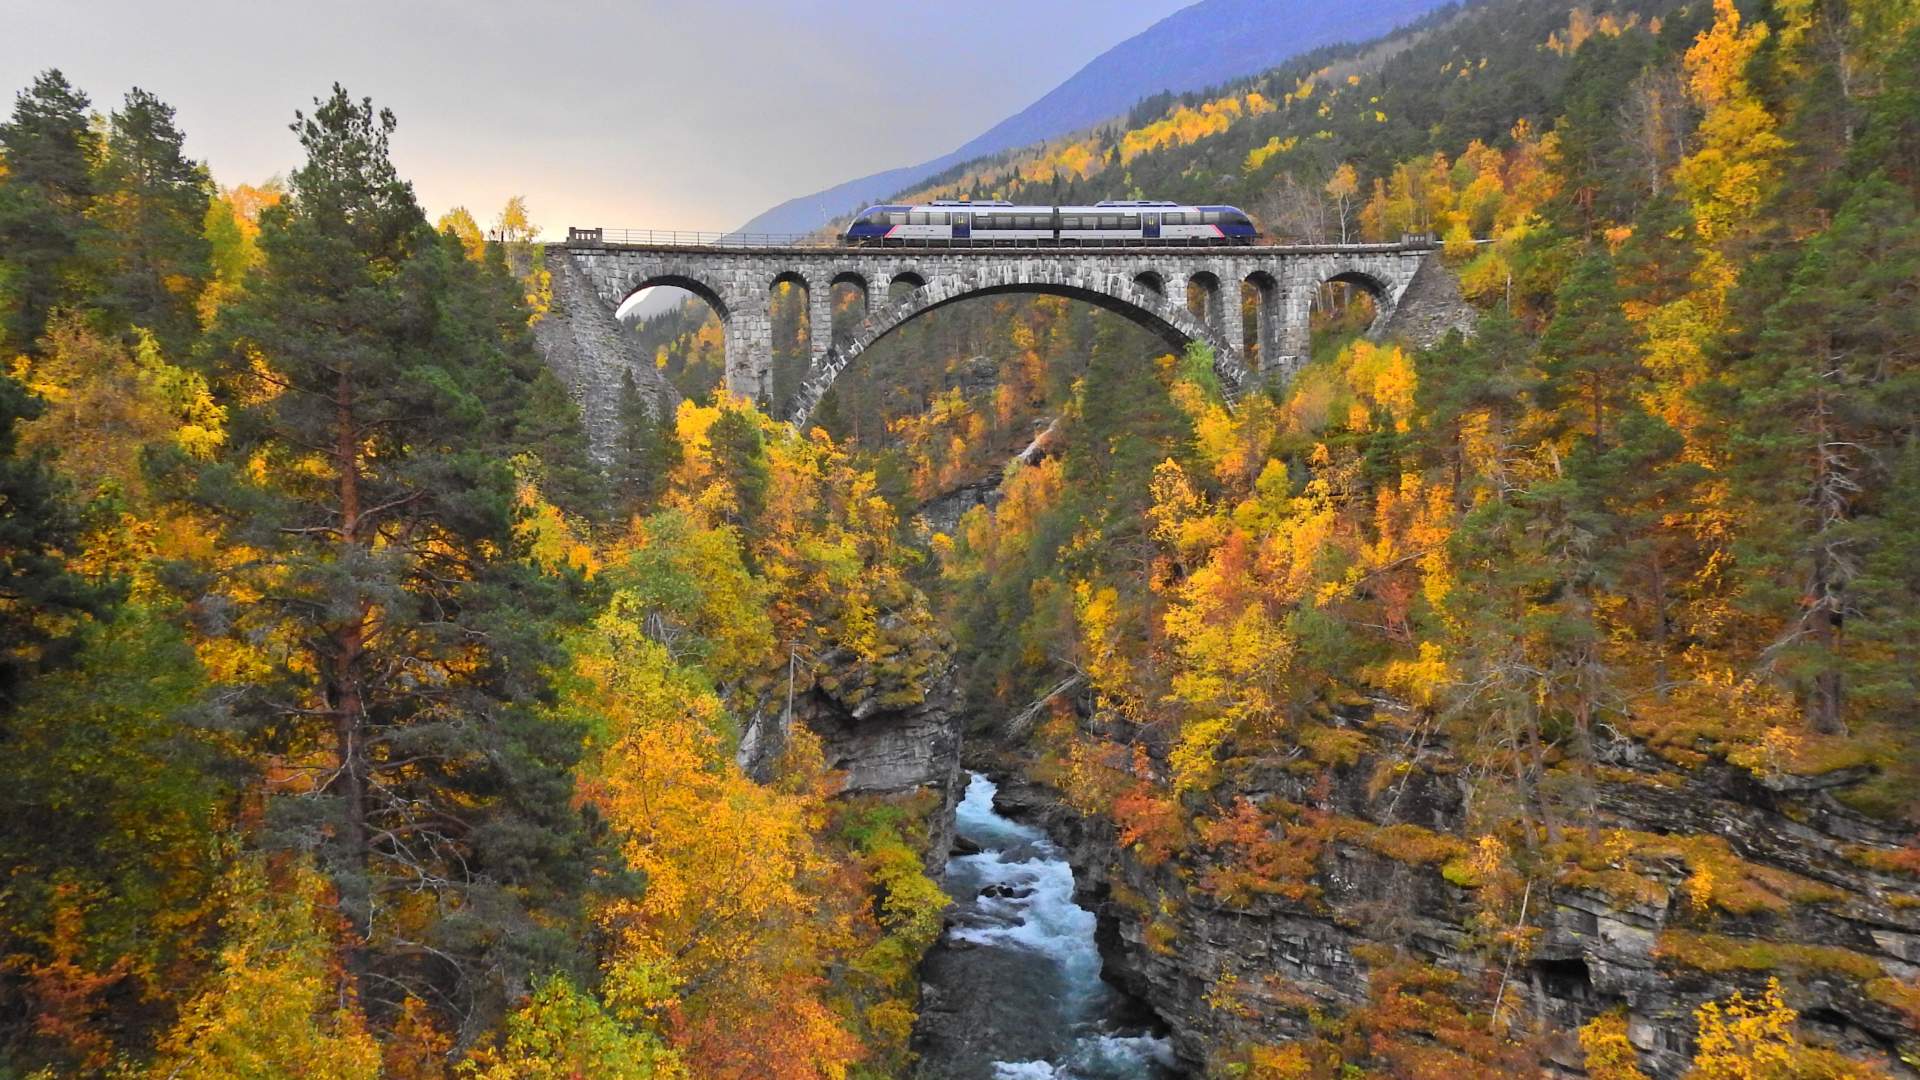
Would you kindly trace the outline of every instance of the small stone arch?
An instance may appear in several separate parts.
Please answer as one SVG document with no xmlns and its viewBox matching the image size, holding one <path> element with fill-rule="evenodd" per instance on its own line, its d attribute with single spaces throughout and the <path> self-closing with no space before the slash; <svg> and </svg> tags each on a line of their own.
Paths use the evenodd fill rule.
<svg viewBox="0 0 1920 1080">
<path fill-rule="evenodd" d="M 1338 271 L 1327 277 L 1321 284 L 1339 283 L 1357 285 L 1371 294 L 1377 303 L 1383 303 L 1390 298 L 1392 290 L 1388 284 L 1370 272 L 1353 268 Z"/>
<path fill-rule="evenodd" d="M 836 342 L 795 397 L 791 419 L 802 426 L 821 397 L 853 359 L 900 326 L 925 313 L 971 297 L 1016 293 L 1060 296 L 1083 301 L 1122 315 L 1159 336 L 1177 353 L 1196 340 L 1205 343 L 1215 352 L 1216 368 L 1230 397 L 1247 384 L 1247 376 L 1235 353 L 1220 334 L 1181 305 L 1129 282 L 1126 278 L 1095 274 L 1083 276 L 1065 274 L 998 279 L 988 274 L 985 280 L 938 281 L 934 286 L 920 286 L 883 307 L 871 310 L 847 342 Z M 901 283 L 909 275 L 896 273 L 892 281 Z"/>
<path fill-rule="evenodd" d="M 1193 315 L 1209 327 L 1217 329 L 1223 324 L 1222 283 L 1217 275 L 1205 269 L 1195 271 L 1188 275 L 1186 296 L 1179 298 Z"/>
<path fill-rule="evenodd" d="M 833 274 L 828 284 L 829 291 L 843 285 L 850 285 L 858 290 L 863 308 L 869 309 L 873 308 L 871 287 L 868 278 L 855 270 L 844 270 Z"/>
<path fill-rule="evenodd" d="M 1166 284 L 1164 276 L 1157 271 L 1147 270 L 1135 275 L 1133 282 L 1136 287 L 1164 297 L 1166 292 Z"/>
<path fill-rule="evenodd" d="M 876 307 L 885 307 L 891 302 L 894 287 L 904 285 L 916 290 L 925 288 L 927 282 L 925 277 L 915 269 L 908 268 L 900 270 L 892 274 L 887 288 L 879 297 L 880 302 L 877 306 L 869 295 L 869 312 Z"/>
<path fill-rule="evenodd" d="M 1250 317 L 1251 325 L 1245 327 L 1244 338 L 1247 348 L 1247 365 L 1250 370 L 1264 371 L 1272 364 L 1279 337 L 1279 329 L 1285 317 L 1281 287 L 1274 275 L 1265 270 L 1256 270 L 1246 275 L 1240 287 L 1241 317 Z"/>
<path fill-rule="evenodd" d="M 656 287 L 674 287 L 692 293 L 706 303 L 724 323 L 730 316 L 730 309 L 721 292 L 710 284 L 696 276 L 672 270 L 662 270 L 657 272 L 629 274 L 615 295 L 607 297 L 613 309 L 618 310 L 625 301 L 645 289 Z"/>
<path fill-rule="evenodd" d="M 1332 284 L 1343 284 L 1356 286 L 1368 295 L 1374 308 L 1374 315 L 1366 332 L 1370 337 L 1386 326 L 1393 310 L 1394 292 L 1390 284 L 1369 271 L 1353 267 L 1340 269 L 1324 278 L 1314 290 L 1316 304 L 1325 290 L 1325 286 Z"/>
</svg>

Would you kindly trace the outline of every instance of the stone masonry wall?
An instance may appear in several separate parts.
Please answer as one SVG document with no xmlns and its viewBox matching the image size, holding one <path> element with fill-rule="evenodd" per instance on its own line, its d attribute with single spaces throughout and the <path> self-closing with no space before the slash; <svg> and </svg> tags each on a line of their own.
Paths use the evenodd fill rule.
<svg viewBox="0 0 1920 1080">
<path fill-rule="evenodd" d="M 1118 311 L 1165 337 L 1175 348 L 1195 339 L 1212 346 L 1225 385 L 1235 392 L 1264 377 L 1286 378 L 1306 358 L 1311 302 L 1320 285 L 1329 280 L 1355 281 L 1375 293 L 1380 311 L 1374 329 L 1424 344 L 1471 320 L 1433 248 L 1425 245 L 1355 245 L 1307 248 L 818 248 L 642 247 L 583 242 L 552 250 L 557 300 L 564 284 L 570 294 L 590 289 L 608 314 L 635 291 L 656 284 L 688 288 L 710 303 L 725 324 L 727 384 L 734 391 L 765 402 L 771 395 L 771 291 L 778 280 L 797 280 L 809 289 L 812 369 L 795 406 L 800 421 L 849 362 L 872 343 L 917 314 L 967 296 L 1013 292 L 1062 294 Z M 592 422 L 604 425 L 607 408 L 593 399 L 617 396 L 620 363 L 598 345 L 584 350 L 605 360 L 573 360 L 576 390 Z M 834 282 L 858 285 L 868 298 L 867 317 L 845 341 L 832 341 L 828 295 Z M 1242 320 L 1232 317 L 1241 282 L 1254 284 L 1263 300 L 1255 341 L 1249 344 Z M 1197 314 L 1187 303 L 1189 283 L 1197 285 L 1203 301 Z M 914 288 L 896 300 L 888 300 L 891 287 L 903 281 Z M 595 336 L 592 330 L 575 330 L 575 339 Z M 1262 370 L 1249 370 L 1250 353 Z"/>
</svg>

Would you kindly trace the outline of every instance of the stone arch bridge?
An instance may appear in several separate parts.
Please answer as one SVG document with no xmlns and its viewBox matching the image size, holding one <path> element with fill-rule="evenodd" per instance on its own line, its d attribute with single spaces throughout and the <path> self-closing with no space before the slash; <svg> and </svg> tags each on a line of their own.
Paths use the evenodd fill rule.
<svg viewBox="0 0 1920 1080">
<path fill-rule="evenodd" d="M 1225 390 L 1237 395 L 1264 379 L 1288 378 L 1309 354 L 1309 316 L 1314 297 L 1326 282 L 1351 282 L 1374 295 L 1377 315 L 1369 333 L 1429 343 L 1453 327 L 1470 328 L 1471 315 L 1431 241 L 1412 238 L 1397 244 L 1276 247 L 1133 246 L 1088 248 L 763 246 L 718 238 L 708 243 L 627 242 L 599 229 L 572 229 L 566 243 L 547 248 L 559 300 L 567 290 L 588 290 L 611 311 L 642 289 L 659 285 L 684 288 L 708 302 L 724 325 L 726 382 L 730 390 L 766 404 L 772 390 L 772 291 L 782 283 L 796 283 L 807 290 L 811 338 L 809 368 L 787 418 L 802 425 L 836 377 L 865 349 L 920 314 L 968 297 L 1010 293 L 1051 294 L 1082 300 L 1124 315 L 1178 349 L 1195 340 L 1211 346 Z M 833 335 L 832 292 L 842 282 L 859 289 L 865 317 L 843 338 Z M 592 401 L 613 387 L 587 387 L 575 376 L 591 421 Z M 1242 295 L 1253 299 L 1251 320 L 1242 313 Z"/>
</svg>

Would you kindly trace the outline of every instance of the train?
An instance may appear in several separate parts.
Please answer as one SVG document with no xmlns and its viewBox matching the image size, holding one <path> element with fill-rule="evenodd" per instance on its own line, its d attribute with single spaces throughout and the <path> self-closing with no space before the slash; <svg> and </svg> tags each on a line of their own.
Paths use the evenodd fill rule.
<svg viewBox="0 0 1920 1080">
<path fill-rule="evenodd" d="M 1233 206 L 1195 206 L 1155 200 L 1103 201 L 1091 206 L 1016 205 L 1010 202 L 942 200 L 924 204 L 871 206 L 855 216 L 843 235 L 843 243 L 856 246 L 1050 246 L 1254 244 L 1260 235 L 1248 214 Z"/>
</svg>

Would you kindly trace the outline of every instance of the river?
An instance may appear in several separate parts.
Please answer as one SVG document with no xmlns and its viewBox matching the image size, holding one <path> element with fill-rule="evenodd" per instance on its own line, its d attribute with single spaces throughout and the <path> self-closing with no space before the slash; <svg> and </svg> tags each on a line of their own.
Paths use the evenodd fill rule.
<svg viewBox="0 0 1920 1080">
<path fill-rule="evenodd" d="M 956 904 L 948 932 L 929 954 L 922 976 L 926 989 L 917 1041 L 920 1080 L 1173 1080 L 1180 1077 L 1167 1041 L 1153 1030 L 1153 1019 L 1139 1004 L 1102 980 L 1093 914 L 1075 903 L 1073 870 L 1041 830 L 1003 817 L 993 809 L 994 783 L 982 775 L 973 774 L 957 813 L 957 833 L 980 850 L 951 858 L 944 885 Z"/>
</svg>

